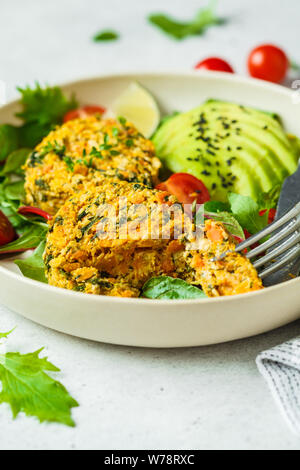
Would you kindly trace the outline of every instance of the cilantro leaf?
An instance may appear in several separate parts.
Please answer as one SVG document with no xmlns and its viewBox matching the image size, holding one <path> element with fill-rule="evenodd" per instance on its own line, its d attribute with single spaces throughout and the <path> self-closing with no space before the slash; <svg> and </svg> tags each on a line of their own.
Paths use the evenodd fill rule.
<svg viewBox="0 0 300 470">
<path fill-rule="evenodd" d="M 267 213 L 263 216 L 259 216 L 259 205 L 250 197 L 244 196 L 237 194 L 233 193 L 229 193 L 228 198 L 231 208 L 232 213 L 242 227 L 247 230 L 250 234 L 254 234 L 258 232 L 264 228 L 268 223 L 267 219 L 268 215 Z"/>
<path fill-rule="evenodd" d="M 31 256 L 25 259 L 20 259 L 14 261 L 17 265 L 24 276 L 41 282 L 48 283 L 45 275 L 45 267 L 43 259 L 43 255 L 45 248 L 45 244 L 46 244 L 45 240 L 42 240 L 34 252 Z"/>
<path fill-rule="evenodd" d="M 0 356 L 0 380 L 2 383 L 2 390 L 0 393 L 0 403 L 8 403 L 10 406 L 15 419 L 20 412 L 24 412 L 28 416 L 34 416 L 38 418 L 40 422 L 48 421 L 61 423 L 70 426 L 76 426 L 71 416 L 71 409 L 79 405 L 69 394 L 63 385 L 48 375 L 46 371 L 56 372 L 60 370 L 48 361 L 46 357 L 40 359 L 39 355 L 42 349 L 35 352 L 22 355 L 17 352 L 10 352 Z"/>
<path fill-rule="evenodd" d="M 119 39 L 119 34 L 116 32 L 112 30 L 105 30 L 98 32 L 93 38 L 94 42 L 111 41 L 113 41 Z"/>
<path fill-rule="evenodd" d="M 150 23 L 161 29 L 162 31 L 176 39 L 181 40 L 191 35 L 202 35 L 208 27 L 224 23 L 224 20 L 217 17 L 215 13 L 216 5 L 216 0 L 211 0 L 207 7 L 200 10 L 190 22 L 181 22 L 169 17 L 168 15 L 162 14 L 151 14 L 148 18 Z"/>
<path fill-rule="evenodd" d="M 156 299 L 190 299 L 205 298 L 206 296 L 203 291 L 198 288 L 194 286 L 189 284 L 181 279 L 174 278 L 167 276 L 158 276 L 147 281 L 144 286 L 142 292 L 143 296 L 147 298 Z"/>
</svg>

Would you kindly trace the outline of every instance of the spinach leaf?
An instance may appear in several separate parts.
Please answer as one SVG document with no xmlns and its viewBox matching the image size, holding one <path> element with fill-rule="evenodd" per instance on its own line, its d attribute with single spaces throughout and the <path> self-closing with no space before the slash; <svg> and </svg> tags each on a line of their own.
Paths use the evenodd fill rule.
<svg viewBox="0 0 300 470">
<path fill-rule="evenodd" d="M 23 172 L 22 167 L 25 163 L 32 150 L 27 148 L 23 148 L 14 151 L 10 153 L 1 172 L 1 175 L 6 175 L 12 173 L 19 175 L 24 173 Z"/>
<path fill-rule="evenodd" d="M 47 280 L 45 276 L 45 267 L 43 259 L 43 255 L 45 248 L 45 244 L 46 244 L 45 240 L 42 240 L 34 252 L 31 256 L 25 259 L 15 260 L 15 264 L 17 264 L 23 275 L 29 278 L 42 282 L 47 283 Z"/>
<path fill-rule="evenodd" d="M 44 239 L 47 232 L 47 228 L 45 226 L 28 224 L 26 231 L 17 239 L 10 243 L 5 245 L 0 248 L 0 254 L 11 253 L 21 251 L 25 251 L 28 249 L 36 248 L 40 243 Z"/>
<path fill-rule="evenodd" d="M 242 227 L 252 234 L 256 233 L 263 229 L 268 223 L 268 216 L 267 212 L 263 217 L 258 214 L 260 209 L 257 203 L 250 197 L 237 194 L 233 193 L 229 193 L 228 197 L 232 212 L 234 216 Z"/>
<path fill-rule="evenodd" d="M 230 205 L 231 204 L 217 201 L 209 201 L 204 204 L 204 212 L 218 213 L 219 212 L 230 212 Z"/>
<path fill-rule="evenodd" d="M 144 284 L 143 288 L 142 293 L 144 297 L 154 299 L 190 299 L 205 298 L 206 296 L 203 291 L 198 288 L 194 286 L 189 284 L 182 279 L 174 278 L 166 276 L 160 276 L 151 279 Z"/>
<path fill-rule="evenodd" d="M 14 151 L 18 148 L 19 142 L 18 129 L 14 126 L 7 124 L 4 124 L 0 125 L 0 161 L 1 161 L 5 160 L 10 153 Z"/>
<path fill-rule="evenodd" d="M 5 198 L 10 200 L 21 201 L 25 197 L 24 184 L 24 180 L 19 180 L 21 181 L 10 182 L 6 182 L 4 185 L 4 192 Z"/>
</svg>

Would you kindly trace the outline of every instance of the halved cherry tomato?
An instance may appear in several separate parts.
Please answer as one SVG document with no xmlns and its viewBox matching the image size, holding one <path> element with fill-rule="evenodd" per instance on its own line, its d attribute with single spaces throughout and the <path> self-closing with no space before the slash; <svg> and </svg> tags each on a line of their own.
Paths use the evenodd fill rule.
<svg viewBox="0 0 300 470">
<path fill-rule="evenodd" d="M 45 211 L 39 208 L 31 206 L 23 206 L 18 209 L 18 213 L 19 213 L 23 215 L 37 215 L 42 217 L 46 220 L 48 221 L 52 219 L 52 215 L 51 215 Z"/>
<path fill-rule="evenodd" d="M 101 106 L 91 105 L 87 105 L 74 110 L 72 110 L 66 113 L 63 119 L 63 122 L 65 122 L 79 118 L 85 118 L 91 115 L 100 114 L 102 115 L 106 110 L 107 109 Z"/>
<path fill-rule="evenodd" d="M 282 82 L 286 76 L 290 65 L 288 57 L 284 51 L 276 46 L 270 44 L 266 44 L 257 47 L 253 50 L 251 52 L 248 59 L 248 68 L 251 76 L 260 79 L 276 83 Z"/>
<path fill-rule="evenodd" d="M 189 174 L 185 173 L 175 173 L 166 181 L 157 185 L 156 189 L 169 192 L 177 197 L 178 201 L 184 204 L 192 204 L 196 200 L 197 204 L 202 204 L 210 200 L 210 195 L 208 190 L 202 181 L 195 177 Z"/>
<path fill-rule="evenodd" d="M 230 73 L 234 73 L 234 71 L 230 64 L 224 60 L 220 58 L 215 57 L 211 57 L 203 60 L 198 63 L 194 68 L 198 70 L 201 69 L 215 71 L 221 71 Z"/>
<path fill-rule="evenodd" d="M 0 212 L 0 246 L 6 245 L 7 244 L 13 241 L 16 237 L 16 233 L 10 221 L 9 220 L 1 210 Z"/>
</svg>

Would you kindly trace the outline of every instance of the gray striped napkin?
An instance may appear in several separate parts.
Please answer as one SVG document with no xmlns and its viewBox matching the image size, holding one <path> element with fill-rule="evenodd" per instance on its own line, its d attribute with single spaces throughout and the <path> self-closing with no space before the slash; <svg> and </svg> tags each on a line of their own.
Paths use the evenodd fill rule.
<svg viewBox="0 0 300 470">
<path fill-rule="evenodd" d="M 272 394 L 282 413 L 291 428 L 296 434 L 300 435 L 300 336 L 281 345 L 260 353 L 256 360 L 257 365 L 260 372 L 266 380 L 268 384 Z"/>
</svg>

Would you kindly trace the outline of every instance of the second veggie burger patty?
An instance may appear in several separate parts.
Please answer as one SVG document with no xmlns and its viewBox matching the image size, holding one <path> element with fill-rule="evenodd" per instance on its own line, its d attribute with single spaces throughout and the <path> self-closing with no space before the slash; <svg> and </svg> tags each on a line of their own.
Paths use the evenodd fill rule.
<svg viewBox="0 0 300 470">
<path fill-rule="evenodd" d="M 139 182 L 150 188 L 158 182 L 158 173 L 161 163 L 155 156 L 154 147 L 150 140 L 145 139 L 131 124 L 122 119 L 118 121 L 112 119 L 104 120 L 96 116 L 83 119 L 78 119 L 70 121 L 55 129 L 40 143 L 29 157 L 25 165 L 26 180 L 25 184 L 26 200 L 27 204 L 38 207 L 54 215 L 72 193 L 79 190 L 89 181 L 96 181 L 104 175 L 109 178 L 113 178 L 130 182 Z"/>
</svg>

